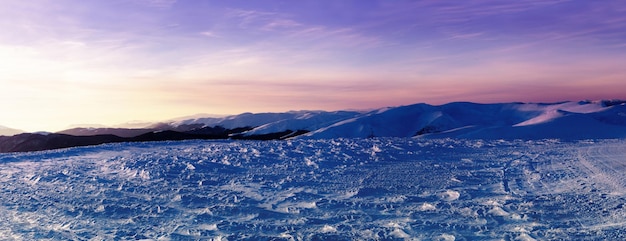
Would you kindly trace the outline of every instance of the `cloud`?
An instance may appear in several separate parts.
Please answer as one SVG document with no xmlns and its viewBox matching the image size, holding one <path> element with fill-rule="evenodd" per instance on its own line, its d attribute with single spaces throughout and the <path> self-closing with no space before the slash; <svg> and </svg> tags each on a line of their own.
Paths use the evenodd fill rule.
<svg viewBox="0 0 626 241">
<path fill-rule="evenodd" d="M 144 5 L 152 7 L 164 9 L 172 7 L 177 1 L 178 0 L 131 0 L 138 3 Z"/>
<path fill-rule="evenodd" d="M 236 9 L 229 9 L 226 15 L 232 18 L 236 19 L 236 25 L 243 29 L 262 32 L 276 34 L 276 38 L 285 38 L 280 41 L 286 42 L 290 41 L 293 43 L 306 43 L 306 47 L 313 48 L 317 47 L 321 48 L 338 47 L 344 48 L 349 47 L 359 47 L 370 48 L 383 45 L 383 41 L 376 36 L 370 35 L 349 27 L 333 27 L 316 24 L 310 24 L 294 19 L 291 15 L 286 13 L 260 11 Z"/>
<path fill-rule="evenodd" d="M 463 40 L 474 39 L 485 35 L 485 33 L 483 32 L 465 33 L 456 33 L 450 32 L 449 34 L 448 32 L 449 38 L 447 39 L 452 40 Z"/>
<path fill-rule="evenodd" d="M 241 28 L 245 29 L 253 27 L 259 28 L 259 26 L 265 26 L 280 14 L 273 12 L 269 12 L 254 10 L 232 9 L 227 9 L 225 15 L 228 17 L 237 19 L 236 25 Z"/>
<path fill-rule="evenodd" d="M 277 32 L 282 31 L 292 31 L 295 29 L 306 27 L 304 24 L 290 18 L 288 14 L 281 13 L 252 10 L 232 9 L 228 9 L 226 16 L 234 19 L 237 26 L 244 29 L 250 29 L 260 31 L 273 31 Z"/>
<path fill-rule="evenodd" d="M 210 31 L 202 31 L 204 32 L 200 32 L 200 35 L 207 37 L 213 38 L 214 37 L 218 37 L 220 36 L 215 33 Z"/>
<path fill-rule="evenodd" d="M 279 30 L 290 29 L 297 28 L 303 25 L 304 24 L 302 24 L 290 19 L 274 19 L 269 21 L 266 25 L 261 28 L 262 29 L 270 31 Z"/>
<path fill-rule="evenodd" d="M 313 43 L 313 45 L 329 47 L 336 46 L 346 48 L 373 48 L 383 46 L 385 45 L 384 41 L 380 38 L 376 36 L 366 35 L 359 32 L 351 28 L 330 28 L 322 26 L 308 26 L 288 32 L 288 36 L 309 41 Z"/>
<path fill-rule="evenodd" d="M 0 9 L 0 25 L 8 34 L 0 35 L 0 54 L 3 64 L 0 68 L 0 110 L 35 119 L 34 114 L 26 114 L 24 110 L 44 109 L 63 121 L 80 115 L 97 116 L 105 119 L 115 115 L 122 122 L 128 119 L 156 119 L 199 112 L 233 113 L 247 111 L 278 111 L 296 108 L 309 109 L 365 108 L 421 102 L 442 103 L 457 100 L 490 102 L 494 101 L 593 98 L 603 93 L 615 99 L 625 87 L 623 67 L 626 19 L 621 2 L 565 1 L 526 1 L 506 2 L 491 0 L 449 2 L 435 1 L 384 1 L 370 8 L 351 11 L 350 16 L 340 19 L 328 19 L 328 12 L 300 12 L 289 9 L 229 7 L 214 4 L 212 9 L 193 9 L 202 15 L 189 15 L 189 9 L 196 1 L 179 2 L 167 1 L 133 0 L 120 7 L 119 2 L 83 1 L 79 7 L 69 4 L 42 5 L 17 0 Z"/>
<path fill-rule="evenodd" d="M 448 4 L 443 3 L 435 4 L 418 4 L 417 7 L 422 7 L 431 8 L 438 21 L 447 22 L 458 22 L 458 20 L 466 21 L 470 19 L 481 18 L 486 16 L 501 15 L 509 15 L 539 9 L 545 8 L 549 6 L 567 3 L 570 0 L 537 0 L 515 1 L 480 0 L 475 1 L 455 2 Z"/>
</svg>

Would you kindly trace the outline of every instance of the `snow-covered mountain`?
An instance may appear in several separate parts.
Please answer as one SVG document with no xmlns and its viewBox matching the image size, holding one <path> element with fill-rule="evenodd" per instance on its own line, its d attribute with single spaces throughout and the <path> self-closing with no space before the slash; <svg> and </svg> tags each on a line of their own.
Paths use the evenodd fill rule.
<svg viewBox="0 0 626 241">
<path fill-rule="evenodd" d="M 256 127 L 251 133 L 258 134 L 265 134 L 273 132 L 282 131 L 288 129 L 299 129 L 312 131 L 343 119 L 352 118 L 361 114 L 360 112 L 348 111 L 327 112 L 325 111 L 292 111 L 283 113 L 244 113 L 237 115 L 222 117 L 214 117 L 187 119 L 168 123 L 173 126 L 194 125 L 201 124 L 204 126 L 219 126 L 230 129 L 241 127 Z"/>
<path fill-rule="evenodd" d="M 17 129 L 15 129 L 3 126 L 0 126 L 0 136 L 12 136 L 17 134 L 24 133 L 24 131 Z"/>
<path fill-rule="evenodd" d="M 117 142 L 134 142 L 203 139 L 246 139 L 261 140 L 284 139 L 315 139 L 393 137 L 432 139 L 441 138 L 527 140 L 552 139 L 573 140 L 626 138 L 626 101 L 580 101 L 582 102 L 538 103 L 517 103 L 483 104 L 460 102 L 438 105 L 418 104 L 396 107 L 390 107 L 369 111 L 293 111 L 282 113 L 251 113 L 222 117 L 195 118 L 165 122 L 138 129 L 112 128 L 77 128 L 49 134 L 34 133 L 11 136 L 0 136 L 0 152 L 13 152 L 43 150 Z"/>
<path fill-rule="evenodd" d="M 252 129 L 242 133 L 243 137 L 299 130 L 307 133 L 294 138 L 311 138 L 315 139 L 338 138 L 403 137 L 437 138 L 448 137 L 479 139 L 541 139 L 548 138 L 571 139 L 604 138 L 617 138 L 626 137 L 626 106 L 624 101 L 588 101 L 556 103 L 515 103 L 481 104 L 465 102 L 458 102 L 441 105 L 418 104 L 396 107 L 388 107 L 366 112 L 348 111 L 327 112 L 323 111 L 295 111 L 283 113 L 262 113 L 256 114 L 248 113 L 218 118 L 198 118 L 165 123 L 171 127 L 206 127 L 219 126 L 229 129 L 247 127 Z"/>
<path fill-rule="evenodd" d="M 283 113 L 244 113 L 237 115 L 222 117 L 195 118 L 161 123 L 150 126 L 147 128 L 172 130 L 181 131 L 190 131 L 194 129 L 209 127 L 222 127 L 227 129 L 246 128 L 250 129 L 238 135 L 252 137 L 253 136 L 270 135 L 274 133 L 289 133 L 289 131 L 301 131 L 301 133 L 314 131 L 347 119 L 354 118 L 363 114 L 362 112 L 352 111 L 337 111 L 333 112 L 321 111 L 292 111 Z"/>
</svg>

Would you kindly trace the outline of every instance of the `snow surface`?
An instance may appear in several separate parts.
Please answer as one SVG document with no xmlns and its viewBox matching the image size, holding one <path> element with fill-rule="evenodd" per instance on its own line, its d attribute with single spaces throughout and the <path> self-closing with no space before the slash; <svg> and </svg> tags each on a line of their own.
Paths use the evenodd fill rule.
<svg viewBox="0 0 626 241">
<path fill-rule="evenodd" d="M 38 152 L 0 154 L 0 237 L 9 240 L 477 240 L 624 240 L 626 235 L 626 164 L 626 140 L 593 140 L 564 142 L 556 140 L 523 141 L 389 138 L 273 141 L 202 141 L 123 143 Z"/>
</svg>

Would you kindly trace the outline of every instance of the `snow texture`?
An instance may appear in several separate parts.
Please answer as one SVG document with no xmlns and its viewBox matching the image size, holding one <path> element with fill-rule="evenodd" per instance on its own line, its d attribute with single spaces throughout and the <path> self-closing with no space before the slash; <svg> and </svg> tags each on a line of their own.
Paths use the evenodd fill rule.
<svg viewBox="0 0 626 241">
<path fill-rule="evenodd" d="M 624 240 L 626 236 L 626 164 L 626 140 L 578 141 L 539 140 L 527 141 L 387 138 L 273 141 L 201 141 L 125 143 L 28 153 L 0 154 L 0 237 L 7 240 Z"/>
</svg>

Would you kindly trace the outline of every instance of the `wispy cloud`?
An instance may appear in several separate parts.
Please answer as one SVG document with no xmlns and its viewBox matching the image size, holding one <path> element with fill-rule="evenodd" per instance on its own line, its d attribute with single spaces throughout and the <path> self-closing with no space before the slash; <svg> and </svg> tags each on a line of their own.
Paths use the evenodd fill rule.
<svg viewBox="0 0 626 241">
<path fill-rule="evenodd" d="M 169 8 L 177 2 L 179 0 L 132 0 L 132 1 L 148 6 L 166 9 L 164 8 Z"/>
<path fill-rule="evenodd" d="M 292 29 L 301 27 L 304 24 L 302 24 L 290 19 L 274 19 L 264 25 L 261 29 L 271 31 L 279 30 Z"/>
<path fill-rule="evenodd" d="M 246 1 L 184 1 L 162 0 L 96 1 L 6 0 L 0 8 L 0 29 L 9 34 L 0 34 L 0 110 L 4 113 L 20 113 L 21 119 L 3 117 L 0 124 L 10 124 L 43 117 L 22 113 L 29 109 L 55 110 L 66 115 L 45 112 L 60 122 L 82 115 L 95 116 L 114 122 L 113 115 L 122 123 L 128 119 L 156 119 L 200 112 L 233 113 L 247 111 L 277 111 L 294 108 L 327 109 L 373 107 L 421 102 L 530 100 L 552 95 L 557 98 L 593 95 L 600 96 L 603 90 L 612 99 L 625 89 L 623 60 L 626 56 L 626 8 L 621 1 L 568 1 L 546 0 L 503 1 L 493 0 L 461 1 L 416 1 L 318 2 L 266 2 L 271 4 L 251 4 Z M 79 122 L 100 122 L 94 119 Z"/>
<path fill-rule="evenodd" d="M 530 11 L 536 9 L 541 9 L 551 5 L 556 5 L 568 2 L 570 0 L 537 0 L 515 1 L 480 0 L 475 1 L 457 2 L 434 4 L 419 4 L 415 7 L 422 7 L 431 8 L 434 14 L 432 16 L 436 17 L 438 21 L 447 22 L 456 22 L 460 20 L 466 21 L 472 19 L 496 15 L 507 15 Z"/>
<path fill-rule="evenodd" d="M 214 37 L 219 37 L 219 35 L 213 32 L 209 31 L 202 31 L 204 32 L 200 32 L 200 35 L 207 37 L 213 38 Z"/>
<path fill-rule="evenodd" d="M 317 46 L 325 48 L 332 45 L 344 48 L 347 47 L 364 47 L 368 48 L 381 45 L 384 42 L 380 38 L 366 34 L 352 28 L 344 27 L 340 28 L 314 24 L 308 24 L 293 18 L 288 14 L 283 13 L 258 11 L 235 9 L 230 9 L 227 15 L 237 19 L 237 26 L 246 29 L 254 31 L 270 32 L 279 36 L 289 38 L 285 41 L 306 42 L 309 47 L 313 47 Z"/>
<path fill-rule="evenodd" d="M 226 16 L 237 19 L 237 26 L 244 29 L 251 28 L 261 28 L 274 20 L 280 16 L 280 14 L 274 12 L 270 12 L 254 10 L 232 9 L 226 9 Z"/>
<path fill-rule="evenodd" d="M 466 33 L 452 32 L 447 32 L 449 33 L 445 33 L 450 36 L 449 37 L 448 39 L 453 40 L 463 40 L 474 39 L 485 35 L 485 33 L 483 32 Z"/>
</svg>

